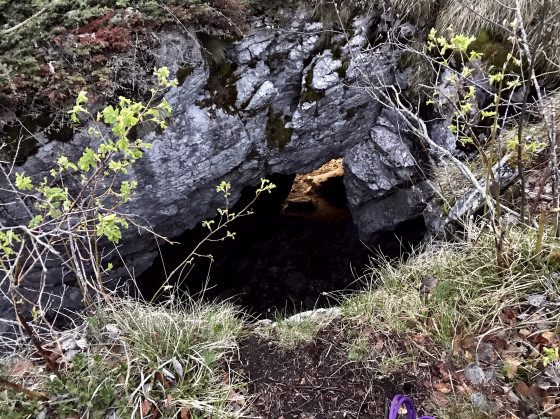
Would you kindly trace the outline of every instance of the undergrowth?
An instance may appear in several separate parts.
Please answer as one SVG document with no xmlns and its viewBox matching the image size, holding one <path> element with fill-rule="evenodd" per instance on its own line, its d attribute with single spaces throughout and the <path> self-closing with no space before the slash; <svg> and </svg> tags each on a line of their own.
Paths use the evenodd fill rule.
<svg viewBox="0 0 560 419">
<path fill-rule="evenodd" d="M 0 98 L 7 107 L 28 107 L 32 101 L 31 112 L 40 112 L 59 108 L 79 90 L 87 86 L 89 90 L 97 95 L 113 95 L 114 91 L 126 88 L 134 91 L 142 84 L 146 70 L 154 67 L 151 51 L 156 49 L 154 38 L 150 34 L 164 28 L 180 22 L 179 28 L 189 25 L 201 33 L 210 33 L 217 36 L 238 36 L 244 29 L 245 10 L 242 3 L 235 0 L 194 0 L 164 1 L 144 0 L 133 2 L 129 0 L 112 1 L 74 0 L 57 1 L 39 0 L 24 2 L 13 0 L 0 0 Z M 145 91 L 137 90 L 142 94 L 152 86 L 145 86 Z"/>
<path fill-rule="evenodd" d="M 10 389 L 2 389 L 0 396 L 0 417 L 5 418 L 19 418 L 36 417 L 42 411 L 48 417 L 132 417 L 136 414 L 145 417 L 175 418 L 179 414 L 183 417 L 234 417 L 238 415 L 229 398 L 234 385 L 229 376 L 228 362 L 237 348 L 236 339 L 244 325 L 243 315 L 230 304 L 206 304 L 192 302 L 155 307 L 127 299 L 118 299 L 110 306 L 100 307 L 84 320 L 83 326 L 64 333 L 52 347 L 51 357 L 58 360 L 61 367 L 61 379 L 38 366 L 37 360 L 22 353 L 3 362 L 4 369 L 15 382 L 47 397 L 48 401 L 29 400 L 23 395 Z M 59 352 L 59 343 L 66 353 Z"/>
<path fill-rule="evenodd" d="M 539 254 L 534 254 L 536 243 L 536 231 L 511 225 L 505 235 L 505 251 L 506 267 L 499 267 L 495 253 L 495 235 L 490 231 L 471 222 L 466 228 L 466 238 L 464 242 L 438 244 L 434 243 L 422 253 L 413 254 L 407 261 L 388 262 L 382 258 L 376 258 L 374 265 L 380 265 L 363 278 L 367 291 L 342 299 L 342 310 L 348 318 L 367 318 L 373 327 L 382 331 L 417 332 L 431 336 L 450 349 L 457 330 L 462 330 L 468 333 L 480 334 L 498 325 L 503 325 L 499 316 L 505 308 L 517 307 L 526 302 L 526 297 L 533 294 L 549 295 L 552 299 L 560 297 L 558 265 L 549 261 L 549 254 L 554 255 L 558 244 L 555 239 L 545 236 L 544 240 L 547 244 Z"/>
</svg>

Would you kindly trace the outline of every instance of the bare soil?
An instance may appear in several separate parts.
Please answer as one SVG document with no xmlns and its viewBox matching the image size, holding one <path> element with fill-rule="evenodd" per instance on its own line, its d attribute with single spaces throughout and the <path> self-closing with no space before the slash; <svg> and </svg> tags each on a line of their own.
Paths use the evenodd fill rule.
<svg viewBox="0 0 560 419">
<path fill-rule="evenodd" d="M 253 334 L 241 342 L 238 361 L 232 366 L 245 382 L 249 382 L 248 393 L 249 398 L 254 397 L 249 413 L 258 417 L 291 419 L 300 418 L 386 418 L 393 395 L 404 393 L 414 399 L 419 412 L 427 413 L 426 407 L 430 399 L 430 390 L 422 383 L 433 380 L 432 370 L 437 368 L 438 362 L 408 336 L 387 336 L 376 333 L 370 328 L 364 327 L 357 336 L 341 322 L 337 320 L 320 332 L 313 343 L 296 347 L 288 352 L 275 343 Z"/>
</svg>

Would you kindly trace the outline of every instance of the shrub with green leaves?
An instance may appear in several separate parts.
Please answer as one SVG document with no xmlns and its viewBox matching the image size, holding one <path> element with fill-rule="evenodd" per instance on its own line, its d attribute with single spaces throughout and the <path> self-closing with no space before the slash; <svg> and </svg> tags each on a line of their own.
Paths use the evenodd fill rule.
<svg viewBox="0 0 560 419">
<path fill-rule="evenodd" d="M 151 145 L 139 139 L 133 141 L 129 139 L 131 130 L 139 124 L 147 122 L 156 123 L 162 128 L 166 127 L 165 118 L 171 115 L 171 107 L 163 98 L 158 105 L 154 104 L 156 97 L 163 91 L 177 85 L 177 80 L 168 80 L 169 72 L 165 67 L 157 70 L 158 88 L 152 90 L 152 95 L 146 105 L 120 96 L 118 107 L 108 106 L 94 116 L 84 107 L 88 100 L 85 90 L 79 93 L 74 107 L 68 112 L 75 123 L 84 121 L 90 124 L 89 133 L 97 138 L 98 148 L 86 148 L 81 157 L 73 163 L 67 156 L 60 156 L 55 162 L 48 176 L 34 180 L 23 172 L 16 173 L 12 180 L 15 200 L 29 216 L 28 225 L 0 227 L 0 270 L 12 285 L 13 301 L 19 301 L 22 297 L 19 288 L 26 277 L 39 267 L 43 266 L 43 275 L 46 275 L 45 261 L 49 258 L 55 258 L 72 269 L 86 300 L 90 290 L 102 291 L 102 275 L 110 267 L 104 266 L 97 247 L 100 237 L 116 244 L 122 237 L 122 229 L 128 228 L 130 223 L 137 224 L 128 215 L 118 211 L 134 195 L 137 182 L 123 176 Z M 38 302 L 30 302 L 33 306 Z"/>
</svg>

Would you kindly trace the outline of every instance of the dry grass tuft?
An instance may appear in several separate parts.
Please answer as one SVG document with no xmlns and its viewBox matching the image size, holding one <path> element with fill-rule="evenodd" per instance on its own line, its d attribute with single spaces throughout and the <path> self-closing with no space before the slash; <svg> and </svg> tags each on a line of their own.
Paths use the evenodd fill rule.
<svg viewBox="0 0 560 419">
<path fill-rule="evenodd" d="M 500 268 L 496 262 L 494 234 L 473 224 L 465 226 L 467 239 L 465 243 L 439 243 L 423 253 L 414 255 L 407 262 L 390 263 L 380 259 L 375 262 L 381 266 L 373 269 L 365 279 L 368 290 L 346 299 L 342 303 L 343 312 L 350 318 L 367 318 L 371 325 L 378 330 L 403 332 L 411 330 L 430 335 L 445 345 L 451 345 L 456 328 L 464 328 L 473 333 L 479 333 L 500 324 L 500 314 L 504 308 L 515 307 L 522 303 L 528 295 L 541 293 L 549 296 L 553 300 L 560 296 L 560 285 L 557 280 L 556 267 L 547 266 L 546 256 L 553 248 L 554 240 L 544 237 L 548 245 L 541 255 L 533 255 L 536 242 L 535 232 L 517 227 L 511 227 L 505 237 L 504 248 L 504 258 L 507 263 L 507 268 Z"/>
<path fill-rule="evenodd" d="M 82 326 L 65 332 L 61 347 L 64 352 L 53 352 L 58 358 L 60 378 L 55 377 L 25 357 L 3 359 L 0 364 L 9 380 L 45 395 L 49 399 L 45 404 L 28 400 L 19 393 L 6 388 L 0 390 L 0 417 L 20 418 L 45 416 L 53 417 L 137 417 L 140 411 L 142 417 L 215 417 L 234 418 L 243 416 L 243 408 L 231 396 L 234 383 L 229 373 L 228 363 L 237 351 L 237 338 L 245 324 L 243 314 L 232 305 L 194 302 L 153 306 L 129 299 L 115 299 L 114 305 L 101 307 L 85 319 Z M 32 352 L 30 348 L 23 354 Z"/>
<path fill-rule="evenodd" d="M 484 30 L 505 40 L 511 35 L 505 28 L 509 29 L 509 23 L 514 21 L 516 0 L 487 0 L 483 1 L 475 0 L 445 0 L 436 20 L 436 29 L 443 31 L 452 26 L 455 33 L 459 33 L 470 36 L 478 36 Z M 542 41 L 545 54 L 540 55 L 537 65 L 541 72 L 560 72 L 560 24 L 557 15 L 556 19 L 552 15 L 558 11 L 554 6 L 547 16 Z M 540 11 L 540 7 L 533 0 L 520 0 L 521 11 L 529 42 L 533 44 L 539 39 L 537 31 Z"/>
</svg>

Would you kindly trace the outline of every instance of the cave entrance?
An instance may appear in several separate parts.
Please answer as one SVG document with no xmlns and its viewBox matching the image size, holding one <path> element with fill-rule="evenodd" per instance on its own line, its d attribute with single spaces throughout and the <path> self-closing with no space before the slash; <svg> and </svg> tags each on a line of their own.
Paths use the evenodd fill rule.
<svg viewBox="0 0 560 419">
<path fill-rule="evenodd" d="M 318 169 L 310 173 L 296 175 L 290 192 L 282 205 L 282 214 L 316 220 L 335 227 L 346 229 L 351 221 L 351 215 L 348 208 L 346 195 L 343 183 L 343 158 L 331 160 Z"/>
<path fill-rule="evenodd" d="M 366 267 L 371 252 L 359 239 L 347 205 L 343 179 L 342 159 L 332 160 L 311 173 L 294 175 L 274 175 L 268 178 L 278 186 L 271 193 L 262 195 L 254 206 L 254 214 L 234 221 L 229 228 L 236 233 L 236 239 L 206 243 L 198 250 L 198 254 L 212 254 L 213 260 L 199 258 L 185 270 L 180 284 L 174 284 L 192 296 L 209 300 L 230 300 L 257 316 L 273 315 L 277 312 L 293 313 L 334 304 L 326 293 L 360 286 L 356 280 Z M 150 269 L 138 278 L 137 283 L 144 298 L 151 298 L 165 280 L 165 271 L 170 272 L 184 259 L 208 232 L 205 228 L 197 227 L 172 240 L 181 244 L 161 246 L 161 255 Z M 237 212 L 253 198 L 255 188 L 244 189 L 240 201 L 232 211 Z M 396 241 L 407 235 L 405 230 Z M 383 237 L 385 243 L 391 241 Z"/>
<path fill-rule="evenodd" d="M 263 194 L 254 206 L 254 214 L 237 220 L 231 226 L 230 230 L 236 232 L 236 239 L 215 243 L 204 243 L 198 254 L 212 254 L 213 262 L 205 258 L 198 258 L 193 265 L 186 269 L 179 288 L 194 296 L 201 296 L 209 300 L 222 300 L 229 299 L 257 316 L 277 312 L 297 312 L 331 304 L 324 293 L 344 289 L 351 285 L 367 263 L 368 251 L 349 230 L 348 226 L 352 224 L 350 213 L 347 206 L 343 182 L 342 158 L 330 161 L 312 173 L 293 175 L 274 175 L 269 178 L 277 185 L 271 194 Z M 149 270 L 136 280 L 144 298 L 151 298 L 165 280 L 165 270 L 170 273 L 196 245 L 206 232 L 200 226 L 173 239 L 179 245 L 163 245 L 160 256 Z M 249 201 L 254 195 L 254 188 L 245 188 L 237 208 Z"/>
</svg>

